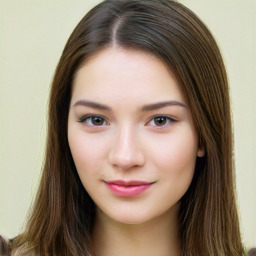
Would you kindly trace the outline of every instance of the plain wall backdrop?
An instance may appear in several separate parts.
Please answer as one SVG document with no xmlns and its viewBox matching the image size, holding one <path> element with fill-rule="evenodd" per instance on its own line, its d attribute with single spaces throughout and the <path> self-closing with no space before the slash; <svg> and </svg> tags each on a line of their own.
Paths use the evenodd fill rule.
<svg viewBox="0 0 256 256">
<path fill-rule="evenodd" d="M 66 41 L 75 26 L 78 22 L 90 8 L 100 2 L 99 0 L 22 0 L 0 0 L 0 234 L 10 237 L 17 235 L 21 230 L 36 190 L 40 175 L 43 158 L 47 119 L 46 114 L 49 89 L 55 68 Z M 256 119 L 256 0 L 180 0 L 184 4 L 195 12 L 208 26 L 214 35 L 221 49 L 229 76 L 234 124 L 237 195 L 244 243 L 249 247 L 256 246 Z"/>
</svg>

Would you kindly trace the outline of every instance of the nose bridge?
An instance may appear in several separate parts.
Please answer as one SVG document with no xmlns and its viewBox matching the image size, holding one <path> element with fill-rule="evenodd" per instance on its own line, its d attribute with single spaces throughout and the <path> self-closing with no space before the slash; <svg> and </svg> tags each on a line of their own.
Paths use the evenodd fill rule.
<svg viewBox="0 0 256 256">
<path fill-rule="evenodd" d="M 136 134 L 134 127 L 131 127 L 131 125 L 125 125 L 120 129 L 119 133 L 119 137 L 117 143 L 121 150 L 121 152 L 124 151 L 124 152 L 127 151 L 126 153 L 133 149 L 132 148 L 136 146 L 135 140 Z"/>
<path fill-rule="evenodd" d="M 145 158 L 145 157 L 140 144 L 139 135 L 137 130 L 134 126 L 126 124 L 127 125 L 123 124 L 116 132 L 115 139 L 114 139 L 110 154 L 110 160 L 111 164 L 112 164 L 119 167 L 123 169 L 127 169 L 132 167 L 135 166 L 140 166 L 144 164 Z"/>
</svg>

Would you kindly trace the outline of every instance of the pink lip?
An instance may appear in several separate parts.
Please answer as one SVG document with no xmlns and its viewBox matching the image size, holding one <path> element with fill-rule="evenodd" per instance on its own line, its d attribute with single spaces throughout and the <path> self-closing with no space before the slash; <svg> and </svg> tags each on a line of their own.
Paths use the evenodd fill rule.
<svg viewBox="0 0 256 256">
<path fill-rule="evenodd" d="M 113 181 L 109 181 L 105 182 L 105 183 L 112 192 L 116 195 L 123 197 L 131 197 L 136 196 L 142 193 L 146 190 L 151 187 L 154 182 L 153 183 L 141 181 L 127 181 L 119 180 L 115 180 Z"/>
</svg>

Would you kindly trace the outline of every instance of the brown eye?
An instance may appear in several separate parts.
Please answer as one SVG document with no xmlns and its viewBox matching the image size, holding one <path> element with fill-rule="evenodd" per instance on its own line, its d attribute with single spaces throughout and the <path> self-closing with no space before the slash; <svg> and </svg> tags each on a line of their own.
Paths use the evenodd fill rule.
<svg viewBox="0 0 256 256">
<path fill-rule="evenodd" d="M 168 116 L 155 116 L 153 119 L 152 118 L 148 124 L 150 126 L 162 128 L 160 127 L 164 127 L 171 124 L 171 123 L 176 121 L 176 120 Z"/>
<path fill-rule="evenodd" d="M 96 126 L 100 126 L 104 124 L 105 120 L 102 118 L 98 116 L 94 116 L 96 117 L 91 117 L 91 123 Z"/>
<path fill-rule="evenodd" d="M 82 118 L 78 121 L 84 123 L 90 126 L 101 126 L 109 124 L 107 122 L 103 117 L 99 116 L 87 116 Z"/>
<path fill-rule="evenodd" d="M 156 126 L 161 126 L 166 125 L 167 121 L 168 121 L 166 117 L 156 117 L 155 119 L 154 117 L 154 122 Z"/>
</svg>

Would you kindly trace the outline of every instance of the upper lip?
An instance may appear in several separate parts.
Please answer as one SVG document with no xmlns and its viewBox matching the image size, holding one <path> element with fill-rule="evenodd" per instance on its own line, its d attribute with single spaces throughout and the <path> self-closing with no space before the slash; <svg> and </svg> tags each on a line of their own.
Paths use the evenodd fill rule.
<svg viewBox="0 0 256 256">
<path fill-rule="evenodd" d="M 143 181 L 133 180 L 128 181 L 122 180 L 109 180 L 111 181 L 106 181 L 106 183 L 110 184 L 114 184 L 122 186 L 132 186 L 147 185 L 153 184 L 154 182 Z"/>
</svg>

